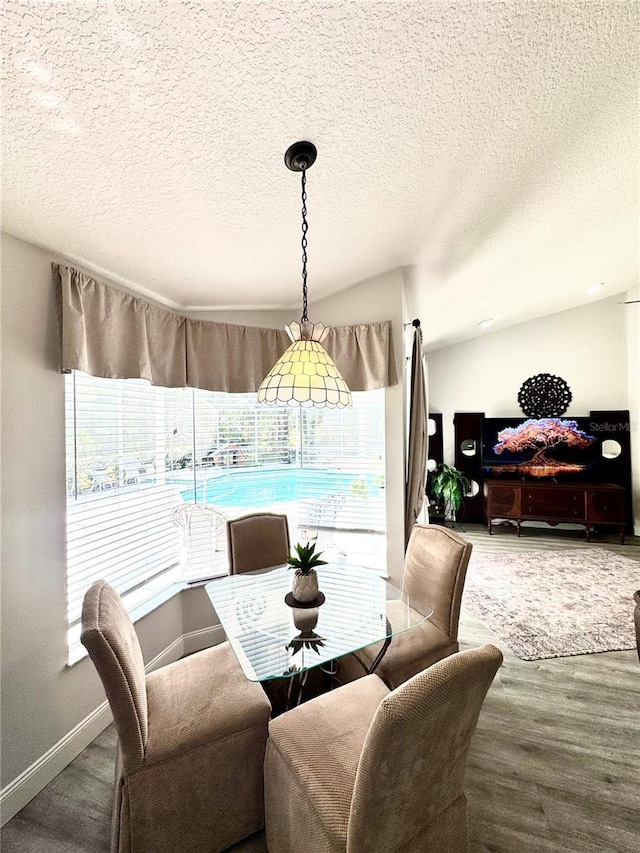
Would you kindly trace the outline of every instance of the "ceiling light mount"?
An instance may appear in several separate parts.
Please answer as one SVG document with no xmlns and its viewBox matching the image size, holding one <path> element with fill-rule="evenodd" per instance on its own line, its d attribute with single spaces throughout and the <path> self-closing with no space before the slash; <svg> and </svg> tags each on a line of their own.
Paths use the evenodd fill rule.
<svg viewBox="0 0 640 853">
<path fill-rule="evenodd" d="M 308 141 L 298 141 L 290 146 L 285 153 L 284 160 L 287 167 L 291 170 L 297 172 L 305 171 L 313 165 L 317 156 L 317 150 L 314 144 Z"/>
</svg>

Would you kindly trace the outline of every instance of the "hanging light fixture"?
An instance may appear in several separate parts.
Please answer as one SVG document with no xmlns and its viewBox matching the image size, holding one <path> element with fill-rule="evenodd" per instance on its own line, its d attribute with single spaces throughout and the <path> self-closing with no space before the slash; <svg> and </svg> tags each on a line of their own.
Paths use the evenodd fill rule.
<svg viewBox="0 0 640 853">
<path fill-rule="evenodd" d="M 315 162 L 317 152 L 315 146 L 307 141 L 300 141 L 289 147 L 285 154 L 285 163 L 290 170 L 301 173 L 302 223 L 302 273 L 303 309 L 300 323 L 294 322 L 285 327 L 292 342 L 262 382 L 257 397 L 259 403 L 309 407 L 344 408 L 352 405 L 351 393 L 333 360 L 322 345 L 330 330 L 321 323 L 312 324 L 308 319 L 307 306 L 307 247 L 306 172 Z"/>
</svg>

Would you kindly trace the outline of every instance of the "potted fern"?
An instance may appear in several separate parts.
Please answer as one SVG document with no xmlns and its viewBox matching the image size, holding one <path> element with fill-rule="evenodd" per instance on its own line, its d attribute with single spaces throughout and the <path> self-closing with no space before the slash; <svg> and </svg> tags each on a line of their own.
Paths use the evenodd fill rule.
<svg viewBox="0 0 640 853">
<path fill-rule="evenodd" d="M 292 587 L 292 593 L 295 600 L 302 603 L 307 603 L 315 600 L 318 595 L 318 579 L 316 567 L 322 565 L 326 565 L 326 561 L 320 559 L 323 552 L 315 553 L 316 544 L 311 544 L 307 542 L 306 546 L 299 543 L 293 546 L 297 556 L 290 556 L 287 561 L 290 567 L 295 569 Z"/>
<path fill-rule="evenodd" d="M 449 518 L 455 522 L 457 512 L 463 505 L 464 497 L 470 489 L 470 483 L 467 477 L 458 469 L 454 466 L 449 466 L 443 463 L 439 471 L 433 479 L 431 489 L 435 499 L 443 499 L 445 506 L 445 518 Z"/>
</svg>

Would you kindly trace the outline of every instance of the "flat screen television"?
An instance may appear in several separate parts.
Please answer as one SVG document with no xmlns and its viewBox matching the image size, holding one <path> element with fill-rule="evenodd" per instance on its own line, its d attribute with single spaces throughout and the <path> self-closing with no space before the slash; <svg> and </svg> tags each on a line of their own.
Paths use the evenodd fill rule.
<svg viewBox="0 0 640 853">
<path fill-rule="evenodd" d="M 561 481 L 579 480 L 592 478 L 602 459 L 598 449 L 599 442 L 589 431 L 590 418 L 546 418 L 534 419 L 512 418 L 484 418 L 483 423 L 483 446 L 482 451 L 483 473 L 484 477 L 505 477 L 531 479 L 553 478 Z"/>
</svg>

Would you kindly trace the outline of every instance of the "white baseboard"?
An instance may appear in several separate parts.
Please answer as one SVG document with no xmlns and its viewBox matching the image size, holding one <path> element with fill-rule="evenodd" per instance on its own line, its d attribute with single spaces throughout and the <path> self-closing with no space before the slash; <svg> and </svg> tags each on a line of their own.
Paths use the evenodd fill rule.
<svg viewBox="0 0 640 853">
<path fill-rule="evenodd" d="M 145 671 L 149 673 L 160 667 L 178 660 L 184 653 L 184 635 L 181 635 L 145 665 Z"/>
<path fill-rule="evenodd" d="M 113 719 L 107 702 L 105 701 L 85 718 L 37 760 L 4 788 L 0 793 L 0 809 L 2 826 L 14 816 L 108 726 Z"/>
<path fill-rule="evenodd" d="M 201 629 L 187 633 L 182 636 L 184 647 L 183 654 L 190 654 L 218 644 L 226 640 L 223 628 L 219 625 Z"/>
<path fill-rule="evenodd" d="M 112 714 L 106 701 L 88 715 L 44 754 L 0 791 L 0 826 L 4 826 L 15 815 L 53 779 L 112 722 Z M 222 642 L 225 638 L 224 632 L 220 625 L 187 633 L 179 637 L 152 659 L 144 668 L 149 672 L 176 660 L 184 655 Z"/>
</svg>

